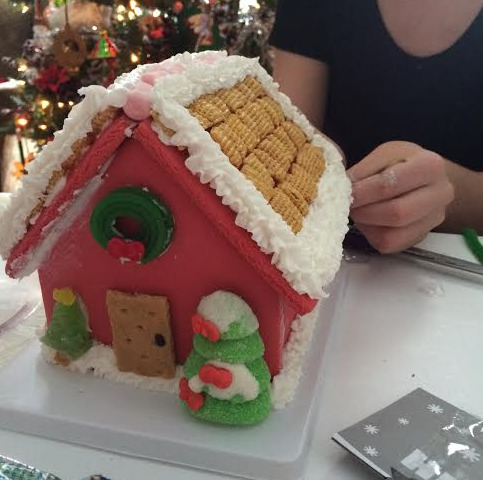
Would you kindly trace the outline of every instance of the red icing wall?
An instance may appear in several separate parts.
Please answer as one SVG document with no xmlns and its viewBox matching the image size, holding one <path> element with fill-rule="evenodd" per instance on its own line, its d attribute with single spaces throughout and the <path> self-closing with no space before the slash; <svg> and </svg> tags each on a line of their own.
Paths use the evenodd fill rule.
<svg viewBox="0 0 483 480">
<path fill-rule="evenodd" d="M 50 317 L 53 305 L 52 292 L 54 288 L 71 287 L 80 295 L 88 311 L 90 325 L 95 338 L 108 345 L 111 341 L 111 331 L 105 303 L 105 296 L 108 289 L 163 295 L 169 297 L 177 359 L 178 364 L 184 362 L 192 347 L 191 316 L 195 311 L 201 297 L 219 289 L 229 290 L 239 295 L 247 301 L 260 321 L 260 332 L 266 347 L 266 359 L 273 375 L 280 370 L 283 345 L 289 333 L 289 326 L 295 316 L 295 311 L 285 301 L 225 239 L 212 225 L 193 200 L 181 191 L 165 168 L 135 138 L 124 141 L 108 171 L 103 184 L 77 221 L 60 239 L 54 249 L 50 261 L 39 272 L 47 316 Z M 118 187 L 126 185 L 146 187 L 161 198 L 170 209 L 175 221 L 175 230 L 172 244 L 162 256 L 145 265 L 129 263 L 122 264 L 102 249 L 92 237 L 89 228 L 89 219 L 94 205 L 109 192 Z"/>
</svg>

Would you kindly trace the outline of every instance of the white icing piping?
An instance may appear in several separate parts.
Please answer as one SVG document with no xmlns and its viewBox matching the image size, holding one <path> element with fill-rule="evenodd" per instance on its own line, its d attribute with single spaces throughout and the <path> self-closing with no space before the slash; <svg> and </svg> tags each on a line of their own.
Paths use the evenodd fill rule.
<svg viewBox="0 0 483 480">
<path fill-rule="evenodd" d="M 80 358 L 70 363 L 66 368 L 71 371 L 86 374 L 90 373 L 98 377 L 115 382 L 130 385 L 141 389 L 153 391 L 165 391 L 170 393 L 177 394 L 179 380 L 182 376 L 182 367 L 178 366 L 175 375 L 174 379 L 165 379 L 158 377 L 149 377 L 140 375 L 130 372 L 122 372 L 117 369 L 116 358 L 114 350 L 110 347 L 96 342 L 93 347 Z M 41 350 L 44 360 L 51 364 L 55 364 L 55 359 L 56 351 L 49 347 L 43 345 Z"/>
<path fill-rule="evenodd" d="M 271 393 L 272 405 L 274 409 L 283 409 L 293 401 L 296 395 L 298 386 L 302 377 L 306 354 L 309 349 L 318 317 L 320 307 L 320 303 L 312 312 L 303 316 L 298 316 L 292 324 L 290 337 L 283 350 L 282 368 L 279 374 L 273 377 L 272 382 L 272 389 Z"/>
</svg>

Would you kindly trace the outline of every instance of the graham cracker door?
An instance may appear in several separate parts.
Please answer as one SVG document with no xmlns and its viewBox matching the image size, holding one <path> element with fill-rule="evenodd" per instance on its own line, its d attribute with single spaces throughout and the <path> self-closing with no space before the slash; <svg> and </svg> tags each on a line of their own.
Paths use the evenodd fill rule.
<svg viewBox="0 0 483 480">
<path fill-rule="evenodd" d="M 132 372 L 147 376 L 157 376 L 165 378 L 174 378 L 176 367 L 170 319 L 169 304 L 167 297 L 142 294 L 130 294 L 113 290 L 108 290 L 106 298 L 107 308 L 113 335 L 113 345 L 117 359 L 117 364 L 120 371 Z"/>
</svg>

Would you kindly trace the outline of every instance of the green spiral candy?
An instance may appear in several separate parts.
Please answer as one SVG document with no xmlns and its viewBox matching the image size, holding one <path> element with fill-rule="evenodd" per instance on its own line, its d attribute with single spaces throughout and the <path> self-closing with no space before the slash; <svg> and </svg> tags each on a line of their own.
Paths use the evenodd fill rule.
<svg viewBox="0 0 483 480">
<path fill-rule="evenodd" d="M 113 191 L 103 198 L 94 208 L 90 220 L 90 230 L 95 240 L 105 249 L 111 239 L 115 237 L 142 242 L 145 248 L 145 253 L 140 263 L 147 263 L 162 254 L 168 247 L 172 240 L 174 225 L 173 217 L 165 204 L 157 197 L 145 189 L 138 187 L 121 187 Z M 121 217 L 127 217 L 137 220 L 140 224 L 139 232 L 132 236 L 128 237 L 116 229 L 116 220 Z"/>
</svg>

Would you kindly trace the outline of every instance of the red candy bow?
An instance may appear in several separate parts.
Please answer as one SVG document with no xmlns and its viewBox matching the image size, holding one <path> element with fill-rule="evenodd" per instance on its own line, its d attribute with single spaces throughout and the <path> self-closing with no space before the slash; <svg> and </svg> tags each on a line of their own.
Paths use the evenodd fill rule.
<svg viewBox="0 0 483 480">
<path fill-rule="evenodd" d="M 117 258 L 122 259 L 138 262 L 140 262 L 145 253 L 145 248 L 143 243 L 139 241 L 134 241 L 126 240 L 118 237 L 114 237 L 109 240 L 107 247 L 107 251 L 113 256 Z"/>
<path fill-rule="evenodd" d="M 217 342 L 220 338 L 220 333 L 216 325 L 212 322 L 206 319 L 202 316 L 197 313 L 192 316 L 192 326 L 194 333 L 202 335 L 208 339 L 212 342 Z"/>
<path fill-rule="evenodd" d="M 211 384 L 220 389 L 226 389 L 232 384 L 233 380 L 233 376 L 232 372 L 228 370 L 223 368 L 219 368 L 213 365 L 205 365 L 200 368 L 198 375 L 202 382 L 206 384 Z"/>
<path fill-rule="evenodd" d="M 195 411 L 199 410 L 203 406 L 204 402 L 204 397 L 202 393 L 197 393 L 191 390 L 187 378 L 181 377 L 179 384 L 179 398 L 184 401 L 190 410 Z"/>
</svg>

